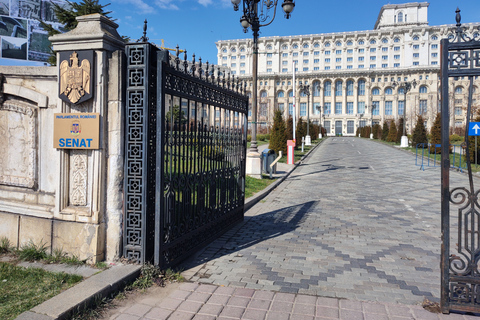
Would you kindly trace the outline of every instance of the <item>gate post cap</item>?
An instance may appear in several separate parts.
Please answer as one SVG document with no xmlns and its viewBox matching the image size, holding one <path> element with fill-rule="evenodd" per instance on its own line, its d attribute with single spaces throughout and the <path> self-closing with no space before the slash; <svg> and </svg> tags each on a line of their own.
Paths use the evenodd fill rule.
<svg viewBox="0 0 480 320">
<path fill-rule="evenodd" d="M 76 28 L 66 33 L 56 35 L 49 37 L 54 51 L 85 50 L 107 50 L 109 51 L 124 50 L 125 43 L 117 31 L 118 25 L 104 16 L 98 13 L 76 17 L 78 23 Z"/>
</svg>

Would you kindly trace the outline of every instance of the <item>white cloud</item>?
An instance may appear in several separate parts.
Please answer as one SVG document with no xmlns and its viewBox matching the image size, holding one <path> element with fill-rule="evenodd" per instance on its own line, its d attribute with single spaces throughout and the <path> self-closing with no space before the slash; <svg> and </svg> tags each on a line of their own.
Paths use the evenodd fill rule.
<svg viewBox="0 0 480 320">
<path fill-rule="evenodd" d="M 171 0 L 156 0 L 155 3 L 159 8 L 164 9 L 175 10 L 179 10 L 179 7 L 171 2 L 173 1 Z"/>
<path fill-rule="evenodd" d="M 206 7 L 211 4 L 212 4 L 212 0 L 198 0 L 198 3 Z"/>
<path fill-rule="evenodd" d="M 155 9 L 151 6 L 146 3 L 142 0 L 113 0 L 116 2 L 123 3 L 127 5 L 130 5 L 132 10 L 142 14 L 151 13 L 155 13 Z"/>
</svg>

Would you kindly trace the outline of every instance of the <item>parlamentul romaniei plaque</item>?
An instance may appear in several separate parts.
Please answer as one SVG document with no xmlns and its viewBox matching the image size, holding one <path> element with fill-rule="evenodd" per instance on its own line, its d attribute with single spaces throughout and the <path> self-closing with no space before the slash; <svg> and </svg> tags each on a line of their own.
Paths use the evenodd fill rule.
<svg viewBox="0 0 480 320">
<path fill-rule="evenodd" d="M 67 149 L 99 149 L 99 133 L 100 113 L 56 113 L 54 116 L 54 148 Z"/>
</svg>

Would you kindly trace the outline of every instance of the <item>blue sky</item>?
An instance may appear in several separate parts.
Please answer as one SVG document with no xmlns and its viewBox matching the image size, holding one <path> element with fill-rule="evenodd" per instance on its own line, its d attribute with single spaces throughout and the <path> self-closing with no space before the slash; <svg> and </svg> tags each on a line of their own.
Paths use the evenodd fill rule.
<svg viewBox="0 0 480 320">
<path fill-rule="evenodd" d="M 166 47 L 174 48 L 178 44 L 181 49 L 187 49 L 189 60 L 192 53 L 196 53 L 196 58 L 202 57 L 203 62 L 217 63 L 215 42 L 219 40 L 252 38 L 251 31 L 245 34 L 239 23 L 241 15 L 240 11 L 235 12 L 230 0 L 99 0 L 103 4 L 112 3 L 106 8 L 112 11 L 111 15 L 120 26 L 118 30 L 121 35 L 126 35 L 135 40 L 142 36 L 144 19 L 148 19 L 148 26 L 147 35 L 150 41 L 160 45 L 163 38 Z M 335 1 L 327 0 L 296 0 L 296 6 L 292 16 L 289 20 L 285 19 L 281 6 L 282 0 L 278 0 L 277 16 L 271 25 L 261 28 L 261 36 L 280 36 L 351 31 L 373 29 L 381 7 L 386 4 L 395 4 L 408 2 L 406 1 L 370 0 L 366 1 L 354 0 Z M 429 25 L 455 24 L 455 10 L 457 6 L 461 9 L 462 23 L 473 22 L 480 22 L 480 0 L 431 0 L 429 8 Z"/>
<path fill-rule="evenodd" d="M 194 53 L 205 61 L 217 63 L 215 42 L 219 40 L 246 38 L 252 38 L 251 31 L 245 34 L 239 23 L 241 15 L 240 11 L 235 12 L 230 0 L 111 0 L 112 17 L 117 19 L 120 34 L 129 36 L 133 39 L 138 39 L 142 34 L 143 19 L 148 19 L 148 26 L 147 35 L 152 42 L 159 44 L 163 38 L 167 47 L 173 48 L 178 44 L 181 49 L 187 49 L 189 58 Z M 280 5 L 284 0 L 278 0 L 277 16 L 271 25 L 261 28 L 259 36 L 293 35 L 350 31 L 373 29 L 381 7 L 386 4 L 405 3 L 405 1 L 370 0 L 366 1 L 352 0 L 337 1 L 319 0 L 296 0 L 296 6 L 291 18 L 286 20 Z M 455 24 L 455 10 L 457 6 L 462 10 L 462 22 L 480 22 L 480 0 L 431 0 L 429 8 L 429 25 Z"/>
</svg>

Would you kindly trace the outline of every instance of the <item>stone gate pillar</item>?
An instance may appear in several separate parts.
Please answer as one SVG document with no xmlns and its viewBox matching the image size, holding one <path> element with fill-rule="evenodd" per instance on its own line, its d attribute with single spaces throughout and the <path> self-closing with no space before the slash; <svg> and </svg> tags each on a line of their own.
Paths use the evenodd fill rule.
<svg viewBox="0 0 480 320">
<path fill-rule="evenodd" d="M 52 248 L 62 248 L 67 252 L 72 252 L 81 258 L 94 262 L 105 259 L 111 261 L 121 256 L 123 156 L 123 138 L 124 108 L 122 84 L 124 80 L 122 70 L 124 62 L 124 42 L 117 32 L 118 25 L 98 13 L 77 18 L 78 24 L 75 29 L 67 33 L 49 37 L 54 49 L 57 53 L 58 77 L 59 81 L 58 94 L 63 94 L 63 100 L 59 98 L 57 104 L 57 114 L 99 114 L 99 144 L 97 149 L 58 148 L 56 152 L 58 157 L 58 175 L 54 216 L 52 232 Z M 78 78 L 86 86 L 91 81 L 91 89 L 78 87 Z M 90 66 L 91 71 L 87 71 L 86 66 Z M 77 127 L 71 130 L 83 130 Z M 88 63 L 82 61 L 92 59 Z M 87 93 L 93 95 L 89 99 Z M 77 77 L 75 82 L 71 77 Z"/>
</svg>

